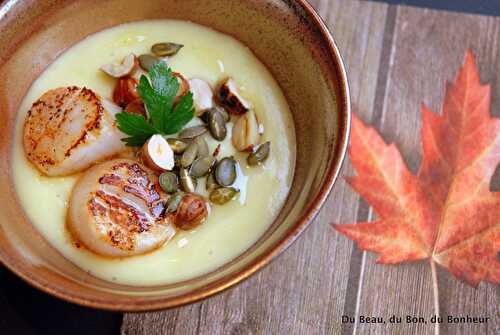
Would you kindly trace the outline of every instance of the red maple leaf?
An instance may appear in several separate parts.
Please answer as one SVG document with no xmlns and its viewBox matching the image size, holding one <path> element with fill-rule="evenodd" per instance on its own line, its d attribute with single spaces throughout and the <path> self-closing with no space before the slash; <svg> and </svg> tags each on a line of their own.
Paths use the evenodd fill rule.
<svg viewBox="0 0 500 335">
<path fill-rule="evenodd" d="M 367 128 L 355 115 L 353 119 L 349 156 L 358 176 L 347 178 L 349 184 L 371 205 L 378 216 L 377 221 L 352 224 L 334 225 L 335 229 L 356 241 L 361 249 L 380 254 L 379 263 L 390 264 L 427 259 L 440 265 L 457 277 L 474 286 L 483 280 L 500 284 L 500 192 L 490 192 L 490 181 L 500 160 L 500 119 L 490 117 L 490 86 L 481 86 L 478 71 L 471 51 L 466 53 L 465 62 L 454 83 L 448 85 L 441 115 L 433 113 L 426 107 L 422 106 L 423 124 L 421 135 L 423 150 L 423 161 L 416 177 L 409 171 L 395 145 L 387 145 L 373 128 Z"/>
</svg>

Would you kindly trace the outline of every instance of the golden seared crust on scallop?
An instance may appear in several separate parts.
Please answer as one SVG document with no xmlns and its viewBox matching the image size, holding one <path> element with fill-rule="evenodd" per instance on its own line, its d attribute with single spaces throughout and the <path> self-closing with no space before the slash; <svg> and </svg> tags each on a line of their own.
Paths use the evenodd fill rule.
<svg viewBox="0 0 500 335">
<path fill-rule="evenodd" d="M 76 184 L 70 201 L 69 218 L 69 228 L 75 238 L 82 242 L 85 246 L 96 253 L 104 256 L 119 257 L 138 255 L 156 249 L 174 236 L 175 230 L 170 216 L 165 213 L 166 195 L 162 193 L 157 177 L 149 170 L 135 161 L 124 159 L 119 159 L 100 164 L 88 170 Z"/>
<path fill-rule="evenodd" d="M 109 101 L 98 96 L 90 89 L 73 86 L 59 88 L 51 90 L 42 95 L 32 106 L 27 115 L 24 126 L 24 147 L 28 158 L 40 171 L 49 176 L 67 175 L 83 170 L 98 160 L 111 156 L 124 150 L 126 146 L 121 142 L 122 134 L 115 126 L 114 115 L 122 110 Z"/>
</svg>

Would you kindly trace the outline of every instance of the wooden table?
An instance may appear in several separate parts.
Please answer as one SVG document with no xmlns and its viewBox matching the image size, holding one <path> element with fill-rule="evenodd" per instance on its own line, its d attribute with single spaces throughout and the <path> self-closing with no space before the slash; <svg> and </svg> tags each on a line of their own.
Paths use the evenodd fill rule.
<svg viewBox="0 0 500 335">
<path fill-rule="evenodd" d="M 375 265 L 376 256 L 358 250 L 353 243 L 330 228 L 329 222 L 355 222 L 373 218 L 374 214 L 344 182 L 340 180 L 318 218 L 303 235 L 286 253 L 263 270 L 240 285 L 208 300 L 180 308 L 161 312 L 123 315 L 122 335 L 188 334 L 305 334 L 433 334 L 433 324 L 342 324 L 342 317 L 377 316 L 430 316 L 434 314 L 430 267 L 426 262 L 391 267 Z M 472 48 L 477 57 L 483 81 L 493 83 L 493 113 L 500 118 L 500 18 L 476 16 L 354 0 L 313 0 L 313 4 L 325 20 L 336 38 L 348 67 L 354 109 L 361 118 L 379 129 L 387 142 L 396 142 L 413 172 L 418 168 L 421 155 L 419 136 L 421 117 L 419 110 L 420 103 L 424 102 L 434 110 L 438 111 L 444 94 L 445 80 L 452 80 L 468 47 Z M 4 268 L 0 266 L 0 334 L 117 334 L 122 315 L 85 309 L 58 300 L 29 287 Z M 500 287 L 486 284 L 473 289 L 458 281 L 444 271 L 438 270 L 442 315 L 490 316 L 489 324 L 442 325 L 441 334 L 500 334 Z M 500 192 L 500 169 L 498 169 L 493 188 Z M 348 161 L 344 167 L 343 175 L 353 175 Z"/>
<path fill-rule="evenodd" d="M 122 334 L 130 335 L 179 334 L 433 334 L 434 326 L 430 324 L 342 324 L 342 315 L 354 317 L 365 316 L 422 316 L 427 318 L 434 314 L 430 267 L 427 262 L 394 266 L 375 265 L 376 256 L 360 251 L 347 239 L 331 229 L 329 222 L 353 222 L 371 219 L 374 215 L 368 206 L 341 179 L 316 220 L 297 242 L 282 256 L 259 273 L 237 287 L 204 301 L 180 308 L 161 312 L 124 315 Z M 462 61 L 467 48 L 471 48 L 477 56 L 482 80 L 493 84 L 493 112 L 500 117 L 500 18 L 477 16 L 352 0 L 317 0 L 311 2 L 326 22 L 336 38 L 348 68 L 354 110 L 365 121 L 377 127 L 386 141 L 395 142 L 413 171 L 417 169 L 421 156 L 419 129 L 421 125 L 420 103 L 424 102 L 438 112 L 444 95 L 445 80 L 452 80 Z M 488 324 L 441 325 L 441 334 L 500 334 L 500 287 L 484 283 L 474 289 L 458 281 L 444 271 L 438 270 L 442 315 L 490 316 L 491 320 Z M 354 174 L 348 162 L 343 169 L 344 176 Z"/>
</svg>

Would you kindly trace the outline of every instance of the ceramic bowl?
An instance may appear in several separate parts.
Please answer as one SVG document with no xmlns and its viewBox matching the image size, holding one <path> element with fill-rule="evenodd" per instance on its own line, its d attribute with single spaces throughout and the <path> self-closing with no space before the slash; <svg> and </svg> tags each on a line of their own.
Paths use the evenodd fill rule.
<svg viewBox="0 0 500 335">
<path fill-rule="evenodd" d="M 0 135 L 0 183 L 0 259 L 2 263 L 30 284 L 52 295 L 81 305 L 104 309 L 126 311 L 142 311 L 173 307 L 192 302 L 212 295 L 240 282 L 260 269 L 286 249 L 313 220 L 331 190 L 339 172 L 346 151 L 350 121 L 350 104 L 348 84 L 342 59 L 331 35 L 318 15 L 306 1 L 300 0 L 147 0 L 89 0 L 83 1 L 57 0 L 7 0 L 0 5 Z M 131 287 L 103 281 L 88 274 L 71 263 L 45 241 L 30 223 L 20 205 L 12 182 L 10 161 L 16 113 L 23 97 L 38 75 L 65 50 L 90 34 L 126 22 L 159 18 L 190 20 L 233 36 L 247 45 L 272 73 L 284 92 L 292 111 L 296 130 L 297 162 L 291 191 L 278 217 L 267 231 L 251 248 L 234 260 L 215 271 L 187 281 L 155 287 Z"/>
</svg>

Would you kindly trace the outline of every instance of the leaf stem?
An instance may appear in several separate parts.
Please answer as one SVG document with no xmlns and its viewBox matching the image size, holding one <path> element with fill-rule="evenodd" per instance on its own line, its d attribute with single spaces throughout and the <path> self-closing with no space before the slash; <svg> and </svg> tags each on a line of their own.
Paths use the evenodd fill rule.
<svg viewBox="0 0 500 335">
<path fill-rule="evenodd" d="M 432 280 L 434 299 L 434 309 L 436 317 L 436 319 L 439 319 L 440 315 L 439 293 L 437 276 L 436 267 L 434 260 L 433 260 L 431 256 L 430 261 Z M 436 321 L 435 326 L 434 333 L 435 335 L 439 335 L 440 333 L 440 323 Z"/>
</svg>

